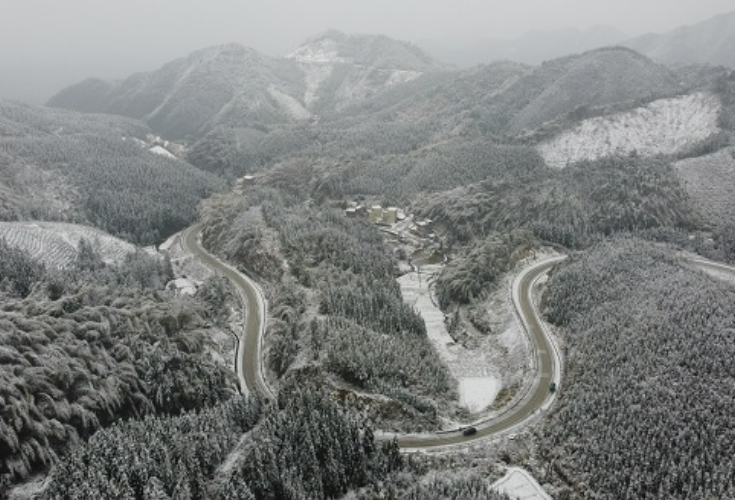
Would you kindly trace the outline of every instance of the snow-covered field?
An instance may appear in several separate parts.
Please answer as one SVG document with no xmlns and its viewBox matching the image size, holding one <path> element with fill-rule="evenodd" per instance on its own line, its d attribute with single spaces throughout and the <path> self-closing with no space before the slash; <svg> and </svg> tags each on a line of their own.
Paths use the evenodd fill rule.
<svg viewBox="0 0 735 500">
<path fill-rule="evenodd" d="M 475 413 L 482 411 L 494 401 L 502 386 L 501 381 L 494 377 L 459 377 L 460 405 L 468 409 L 470 412 Z"/>
<path fill-rule="evenodd" d="M 491 418 L 501 412 L 506 405 L 523 398 L 533 381 L 533 358 L 531 342 L 518 320 L 511 296 L 511 289 L 516 273 L 508 273 L 493 293 L 478 307 L 483 311 L 491 330 L 488 335 L 475 331 L 465 331 L 463 343 L 457 343 L 448 333 L 444 315 L 432 299 L 430 285 L 443 268 L 441 264 L 420 266 L 420 279 L 415 271 L 405 273 L 398 280 L 405 302 L 413 307 L 420 313 L 426 324 L 427 334 L 434 347 L 459 383 L 460 405 L 470 411 L 476 419 Z M 554 251 L 538 250 L 534 256 L 518 264 L 517 272 L 533 263 L 559 257 Z M 510 398 L 503 401 L 503 408 L 489 408 L 503 389 L 511 390 Z"/>
<path fill-rule="evenodd" d="M 45 222 L 0 222 L 0 238 L 4 239 L 9 246 L 21 249 L 33 258 L 42 262 L 48 267 L 65 268 L 72 264 L 76 258 L 80 242 L 83 239 L 89 242 L 95 250 L 99 252 L 105 262 L 110 263 L 120 262 L 125 255 L 135 251 L 136 247 L 131 244 L 95 228 L 76 224 Z"/>
<path fill-rule="evenodd" d="M 504 477 L 494 483 L 491 487 L 494 490 L 507 495 L 516 500 L 553 500 L 551 496 L 547 493 L 542 488 L 532 475 L 523 469 L 515 467 L 510 467 Z"/>
<path fill-rule="evenodd" d="M 429 286 L 433 279 L 442 270 L 442 264 L 420 266 L 420 274 L 414 271 L 404 274 L 398 280 L 405 302 L 412 306 L 420 313 L 426 324 L 427 335 L 442 359 L 448 366 L 452 374 L 459 381 L 460 404 L 472 413 L 479 413 L 491 405 L 503 385 L 503 378 L 498 371 L 502 365 L 497 358 L 508 350 L 501 342 L 505 341 L 516 342 L 520 331 L 511 327 L 499 338 L 501 347 L 490 339 L 477 349 L 468 349 L 456 343 L 448 333 L 443 312 L 433 303 Z"/>
<path fill-rule="evenodd" d="M 581 160 L 593 160 L 612 155 L 627 155 L 635 153 L 641 156 L 651 156 L 659 154 L 673 154 L 683 151 L 719 131 L 717 123 L 720 107 L 719 100 L 712 94 L 700 92 L 693 94 L 674 98 L 657 100 L 644 107 L 640 107 L 627 112 L 585 120 L 575 127 L 546 142 L 539 145 L 538 149 L 548 165 L 559 168 Z"/>
</svg>

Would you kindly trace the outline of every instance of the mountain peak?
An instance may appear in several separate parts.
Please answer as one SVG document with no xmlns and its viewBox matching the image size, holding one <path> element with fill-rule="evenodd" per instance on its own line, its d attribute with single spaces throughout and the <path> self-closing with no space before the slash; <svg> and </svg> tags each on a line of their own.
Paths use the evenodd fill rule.
<svg viewBox="0 0 735 500">
<path fill-rule="evenodd" d="M 419 48 L 407 42 L 399 41 L 383 35 L 348 34 L 335 30 L 330 30 L 310 38 L 285 58 L 302 63 L 345 63 L 363 66 L 369 66 L 380 69 L 396 69 L 422 72 L 439 69 L 440 65 Z"/>
<path fill-rule="evenodd" d="M 340 56 L 340 44 L 348 37 L 343 33 L 335 30 L 331 30 L 312 37 L 311 37 L 294 51 L 286 56 L 287 59 L 291 59 L 301 63 L 347 63 L 352 62 L 348 58 Z"/>
</svg>

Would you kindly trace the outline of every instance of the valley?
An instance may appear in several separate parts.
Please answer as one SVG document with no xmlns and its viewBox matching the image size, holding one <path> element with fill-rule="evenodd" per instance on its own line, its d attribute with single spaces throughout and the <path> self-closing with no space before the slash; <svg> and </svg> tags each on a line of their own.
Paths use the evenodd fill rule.
<svg viewBox="0 0 735 500">
<path fill-rule="evenodd" d="M 391 498 L 400 499 L 695 499 L 735 497 L 733 330 L 735 259 L 735 72 L 719 50 L 704 51 L 701 40 L 730 40 L 729 14 L 698 25 L 628 42 L 611 32 L 599 34 L 625 46 L 594 46 L 593 33 L 574 42 L 588 49 L 533 63 L 502 61 L 461 69 L 436 61 L 416 45 L 380 35 L 351 35 L 333 30 L 311 37 L 284 56 L 268 55 L 236 43 L 203 48 L 151 70 L 114 81 L 89 79 L 60 90 L 44 107 L 0 99 L 0 457 L 0 500 L 84 498 L 165 499 Z"/>
</svg>

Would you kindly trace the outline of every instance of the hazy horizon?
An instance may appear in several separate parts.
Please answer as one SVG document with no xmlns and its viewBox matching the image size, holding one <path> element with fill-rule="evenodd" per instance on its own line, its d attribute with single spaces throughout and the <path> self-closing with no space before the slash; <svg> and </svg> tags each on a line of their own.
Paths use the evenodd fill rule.
<svg viewBox="0 0 735 500">
<path fill-rule="evenodd" d="M 581 0 L 530 0 L 518 5 L 477 0 L 450 3 L 433 1 L 405 0 L 399 3 L 384 0 L 364 1 L 317 0 L 306 4 L 277 0 L 264 5 L 221 0 L 215 4 L 198 0 L 159 0 L 152 2 L 133 0 L 123 3 L 103 4 L 97 0 L 71 0 L 55 3 L 38 0 L 0 0 L 3 15 L 0 24 L 0 97 L 40 102 L 65 86 L 87 77 L 121 78 L 135 72 L 152 70 L 169 61 L 205 47 L 236 42 L 270 55 L 284 55 L 311 36 L 332 29 L 350 33 L 380 34 L 415 43 L 430 40 L 460 42 L 487 39 L 514 39 L 532 30 L 571 28 L 584 30 L 597 25 L 608 25 L 632 37 L 648 32 L 664 32 L 681 25 L 694 24 L 733 9 L 731 0 L 704 0 L 695 4 L 682 5 L 658 0 L 651 0 L 644 5 L 630 0 L 599 0 L 593 8 Z"/>
</svg>

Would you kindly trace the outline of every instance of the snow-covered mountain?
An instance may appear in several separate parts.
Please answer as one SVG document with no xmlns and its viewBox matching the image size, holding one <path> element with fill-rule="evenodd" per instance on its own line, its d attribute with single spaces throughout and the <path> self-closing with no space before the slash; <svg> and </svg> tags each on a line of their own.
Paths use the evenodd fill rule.
<svg viewBox="0 0 735 500">
<path fill-rule="evenodd" d="M 50 106 L 93 112 L 113 113 L 143 120 L 157 131 L 171 139 L 199 137 L 221 124 L 230 127 L 267 127 L 306 120 L 373 96 L 397 84 L 411 80 L 429 71 L 437 71 L 442 67 L 412 45 L 385 37 L 364 35 L 350 36 L 337 32 L 328 32 L 306 42 L 285 58 L 273 58 L 236 44 L 208 48 L 172 62 L 153 72 L 135 74 L 116 85 L 92 79 L 64 89 L 49 101 Z"/>
<path fill-rule="evenodd" d="M 624 45 L 642 53 L 657 61 L 668 64 L 682 64 L 705 63 L 728 66 L 735 69 L 735 11 L 729 13 L 719 15 L 705 21 L 693 25 L 680 27 L 669 32 L 661 34 L 648 34 L 623 42 Z"/>
<path fill-rule="evenodd" d="M 536 30 L 530 31 L 515 39 L 510 40 L 498 39 L 487 39 L 461 43 L 444 40 L 426 40 L 419 43 L 422 48 L 439 60 L 465 67 L 504 60 L 535 65 L 545 61 L 602 47 L 615 45 L 628 38 L 624 33 L 611 26 L 600 25 L 584 30 L 568 28 L 552 30 Z"/>
<path fill-rule="evenodd" d="M 716 96 L 708 93 L 701 92 L 674 98 L 657 100 L 645 106 L 621 113 L 584 120 L 573 128 L 541 144 L 538 149 L 548 164 L 553 167 L 562 168 L 568 164 L 583 160 L 593 160 L 610 156 L 628 156 L 634 154 L 642 156 L 652 156 L 660 154 L 670 155 L 685 151 L 718 132 L 718 117 L 720 109 L 720 103 Z"/>
<path fill-rule="evenodd" d="M 413 80 L 425 73 L 440 70 L 441 66 L 416 47 L 408 43 L 397 41 L 384 36 L 356 35 L 350 36 L 334 31 L 330 31 L 312 38 L 288 55 L 286 59 L 296 62 L 305 75 L 306 88 L 301 100 L 306 107 L 314 111 L 334 109 L 338 110 L 371 97 L 397 84 Z"/>
</svg>

